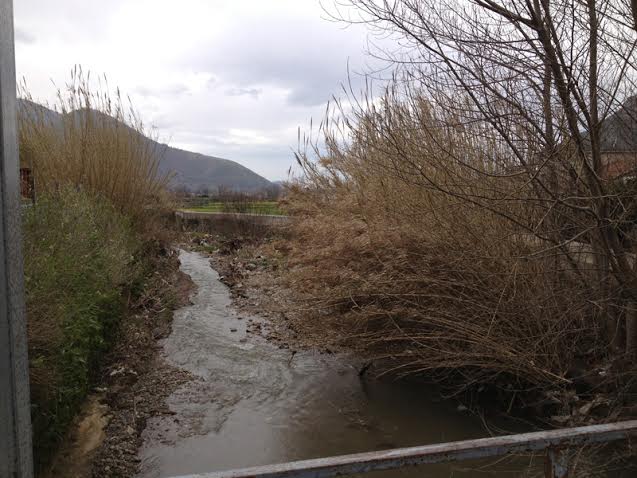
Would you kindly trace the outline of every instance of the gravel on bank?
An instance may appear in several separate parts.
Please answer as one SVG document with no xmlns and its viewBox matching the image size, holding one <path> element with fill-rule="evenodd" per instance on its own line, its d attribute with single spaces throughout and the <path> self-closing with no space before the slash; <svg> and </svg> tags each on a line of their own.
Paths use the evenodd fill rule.
<svg viewBox="0 0 637 478">
<path fill-rule="evenodd" d="M 193 287 L 189 277 L 180 271 L 178 255 L 175 250 L 165 250 L 163 256 L 158 257 L 153 265 L 154 271 L 142 287 L 143 292 L 137 298 L 130 300 L 128 315 L 122 319 L 113 347 L 105 359 L 101 374 L 82 411 L 71 426 L 67 435 L 45 478 L 71 477 L 76 478 L 128 478 L 136 475 L 139 467 L 138 451 L 142 443 L 142 434 L 148 419 L 154 416 L 171 413 L 165 403 L 166 398 L 182 384 L 191 379 L 188 373 L 170 366 L 161 358 L 159 340 L 169 335 L 174 310 L 188 303 Z"/>
</svg>

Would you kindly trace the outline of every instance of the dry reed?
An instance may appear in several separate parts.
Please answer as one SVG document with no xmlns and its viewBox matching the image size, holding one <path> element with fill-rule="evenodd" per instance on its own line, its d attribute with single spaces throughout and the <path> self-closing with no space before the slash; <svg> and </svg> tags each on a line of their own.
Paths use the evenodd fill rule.
<svg viewBox="0 0 637 478">
<path fill-rule="evenodd" d="M 106 88 L 91 89 L 90 75 L 84 75 L 79 67 L 72 72 L 71 80 L 64 89 L 59 90 L 57 103 L 51 110 L 32 102 L 26 87 L 21 90 L 23 98 L 19 114 L 21 165 L 32 169 L 35 183 L 36 194 L 55 192 L 67 186 L 98 194 L 113 203 L 121 212 L 139 220 L 159 209 L 167 202 L 166 187 L 169 176 L 160 170 L 162 150 L 149 137 L 148 131 L 131 106 L 126 106 L 118 89 L 112 96 Z"/>
<path fill-rule="evenodd" d="M 486 137 L 479 139 L 482 125 L 462 123 L 412 90 L 406 97 L 391 90 L 380 100 L 370 101 L 339 119 L 329 115 L 323 127 L 325 146 L 303 149 L 297 156 L 305 174 L 290 191 L 289 207 L 296 220 L 288 280 L 308 313 L 306 327 L 331 327 L 387 372 L 401 376 L 417 374 L 446 381 L 462 388 L 477 384 L 491 384 L 509 391 L 572 386 L 573 368 L 582 356 L 591 361 L 600 359 L 607 344 L 600 344 L 600 322 L 594 315 L 586 281 L 581 281 L 567 266 L 565 259 L 532 238 L 532 226 L 544 212 L 541 198 L 511 164 L 497 163 L 498 145 Z"/>
</svg>

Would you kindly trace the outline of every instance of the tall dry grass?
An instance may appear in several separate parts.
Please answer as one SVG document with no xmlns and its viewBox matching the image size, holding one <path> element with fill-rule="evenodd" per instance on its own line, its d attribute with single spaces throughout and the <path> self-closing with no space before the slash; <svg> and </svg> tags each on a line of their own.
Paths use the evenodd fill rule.
<svg viewBox="0 0 637 478">
<path fill-rule="evenodd" d="M 36 194 L 53 193 L 68 186 L 98 194 L 112 203 L 123 213 L 140 221 L 167 202 L 166 186 L 169 179 L 168 175 L 159 169 L 162 153 L 156 142 L 149 140 L 152 136 L 132 107 L 127 105 L 118 89 L 113 95 L 105 88 L 92 88 L 91 77 L 76 67 L 68 84 L 58 91 L 56 104 L 47 109 L 33 102 L 26 88 L 22 88 L 21 94 L 23 98 L 19 113 L 21 166 L 32 168 L 35 182 Z"/>
<path fill-rule="evenodd" d="M 35 183 L 36 200 L 23 213 L 26 299 L 35 457 L 39 468 L 45 467 L 92 386 L 117 330 L 119 321 L 126 313 L 127 301 L 141 290 L 146 277 L 155 271 L 150 264 L 165 245 L 167 229 L 161 221 L 171 202 L 165 187 L 169 177 L 159 169 L 162 151 L 147 136 L 148 132 L 132 108 L 126 106 L 119 92 L 109 97 L 108 88 L 92 90 L 90 77 L 77 68 L 67 86 L 58 92 L 58 103 L 49 109 L 33 102 L 24 87 L 19 105 L 20 167 L 31 167 Z"/>
<path fill-rule="evenodd" d="M 384 372 L 401 376 L 418 375 L 439 379 L 462 389 L 476 384 L 491 384 L 509 391 L 571 387 L 576 378 L 578 364 L 597 361 L 607 349 L 600 332 L 602 322 L 595 315 L 589 283 L 568 267 L 568 260 L 538 238 L 536 227 L 546 213 L 541 196 L 524 174 L 518 174 L 515 163 L 502 160 L 502 147 L 483 133 L 483 125 L 460 120 L 412 90 L 407 97 L 391 90 L 381 99 L 365 103 L 336 120 L 329 116 L 324 127 L 324 146 L 306 148 L 297 156 L 305 174 L 289 192 L 289 208 L 296 219 L 288 279 L 307 314 L 306 327 L 335 329 L 346 342 L 377 362 Z"/>
</svg>

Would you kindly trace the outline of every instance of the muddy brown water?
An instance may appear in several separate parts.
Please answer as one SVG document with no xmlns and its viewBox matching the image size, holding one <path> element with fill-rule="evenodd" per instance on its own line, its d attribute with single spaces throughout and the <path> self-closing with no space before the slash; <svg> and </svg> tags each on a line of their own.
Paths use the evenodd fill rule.
<svg viewBox="0 0 637 478">
<path fill-rule="evenodd" d="M 326 456 L 483 437 L 488 435 L 481 422 L 474 416 L 458 411 L 457 403 L 434 401 L 421 386 L 361 379 L 356 370 L 345 357 L 300 351 L 294 356 L 261 338 L 246 334 L 247 317 L 233 308 L 229 291 L 205 257 L 197 253 L 180 251 L 181 269 L 191 277 L 197 287 L 191 304 L 175 312 L 172 334 L 163 341 L 163 355 L 168 362 L 192 373 L 195 379 L 173 393 L 168 400 L 168 406 L 174 414 L 151 419 L 143 435 L 144 444 L 140 452 L 142 478 L 177 476 Z M 372 473 L 371 477 L 415 476 L 448 477 L 520 476 L 528 461 L 523 459 L 510 462 L 457 463 Z"/>
</svg>

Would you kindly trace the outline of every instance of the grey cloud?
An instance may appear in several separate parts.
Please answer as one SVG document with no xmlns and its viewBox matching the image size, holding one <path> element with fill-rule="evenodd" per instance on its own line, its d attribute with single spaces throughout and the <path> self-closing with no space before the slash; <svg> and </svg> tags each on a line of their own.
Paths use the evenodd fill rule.
<svg viewBox="0 0 637 478">
<path fill-rule="evenodd" d="M 136 87 L 133 91 L 137 94 L 143 97 L 153 97 L 174 96 L 178 96 L 185 93 L 189 91 L 189 88 L 184 84 L 175 84 L 171 85 L 157 88 L 148 87 L 143 85 Z"/>
<path fill-rule="evenodd" d="M 291 19 L 284 16 L 263 18 L 242 18 L 239 31 L 249 31 L 250 35 L 224 37 L 212 45 L 206 45 L 184 60 L 184 65 L 209 72 L 216 72 L 222 75 L 222 80 L 234 85 L 237 89 L 248 90 L 256 85 L 265 86 L 269 85 L 289 90 L 288 103 L 294 106 L 317 106 L 329 100 L 333 94 L 340 94 L 342 81 L 347 79 L 348 58 L 353 58 L 353 70 L 357 71 L 366 68 L 362 63 L 364 45 L 359 34 L 347 36 L 325 34 L 325 25 L 321 19 Z M 361 75 L 352 75 L 356 90 L 361 79 Z"/>
<path fill-rule="evenodd" d="M 27 44 L 30 36 L 29 31 L 36 31 L 41 44 L 45 37 L 47 42 L 62 41 L 70 43 L 77 42 L 85 42 L 103 37 L 109 31 L 109 21 L 117 12 L 120 6 L 131 0 L 110 0 L 106 2 L 101 2 L 86 0 L 20 0 L 14 2 L 14 13 L 16 21 L 27 35 Z M 18 37 L 18 32 L 16 29 L 16 38 L 21 41 Z"/>
<path fill-rule="evenodd" d="M 17 43 L 31 44 L 35 43 L 36 37 L 33 35 L 27 31 L 22 29 L 23 28 L 16 27 L 15 32 L 15 39 Z"/>
<path fill-rule="evenodd" d="M 293 105 L 314 106 L 324 103 L 330 99 L 332 95 L 340 91 L 340 81 L 344 76 L 345 64 L 327 66 L 323 68 L 317 65 L 299 62 L 286 62 L 284 58 L 272 56 L 261 61 L 247 61 L 242 64 L 226 65 L 225 68 L 229 81 L 239 86 L 225 92 L 230 96 L 250 95 L 256 98 L 262 93 L 263 88 L 256 88 L 252 86 L 257 82 L 261 85 L 269 85 L 290 90 L 288 97 L 288 102 Z"/>
<path fill-rule="evenodd" d="M 312 106 L 324 104 L 332 98 L 332 95 L 337 94 L 338 85 L 337 83 L 331 84 L 327 83 L 322 85 L 310 84 L 305 85 L 295 88 L 293 88 L 287 98 L 287 101 L 291 104 L 305 106 Z"/>
<path fill-rule="evenodd" d="M 184 20 L 219 13 L 219 18 L 210 18 L 210 32 L 194 29 L 187 20 L 175 25 L 175 30 L 160 28 L 162 21 L 173 18 L 174 2 L 145 0 L 112 0 L 106 3 L 96 0 L 15 0 L 18 42 L 35 44 L 18 58 L 19 74 L 38 86 L 37 95 L 51 99 L 54 93 L 47 90 L 50 76 L 63 85 L 67 68 L 82 60 L 93 72 L 107 72 L 110 82 L 130 91 L 145 123 L 156 127 L 161 140 L 195 151 L 236 160 L 271 179 L 281 179 L 294 160 L 289 146 L 296 146 L 298 126 L 305 128 L 311 119 L 323 115 L 323 106 L 334 94 L 341 96 L 341 82 L 347 82 L 348 58 L 353 72 L 364 70 L 366 30 L 357 26 L 347 29 L 323 20 L 316 0 L 265 1 L 261 0 L 192 0 L 179 5 Z M 128 5 L 146 6 L 157 14 L 158 26 L 152 21 L 131 22 Z M 151 43 L 171 30 L 170 48 L 165 51 L 158 49 L 146 57 L 141 40 Z M 268 140 L 262 145 L 241 136 L 252 132 Z M 359 78 L 353 78 L 356 92 L 360 83 Z"/>
<path fill-rule="evenodd" d="M 226 91 L 226 96 L 250 96 L 254 98 L 254 99 L 258 99 L 263 90 L 260 88 L 231 88 Z"/>
<path fill-rule="evenodd" d="M 154 96 L 154 92 L 150 88 L 143 86 L 138 86 L 140 87 L 136 87 L 133 91 L 137 94 L 143 97 L 145 97 Z"/>
<path fill-rule="evenodd" d="M 154 128 L 161 130 L 173 130 L 180 126 L 181 122 L 176 119 L 163 114 L 160 114 L 152 118 L 151 125 Z"/>
<path fill-rule="evenodd" d="M 233 61 L 223 60 L 227 63 L 222 67 L 229 81 L 238 85 L 234 90 L 235 94 L 255 94 L 255 83 L 289 89 L 288 101 L 293 104 L 299 104 L 305 106 L 313 106 L 326 102 L 338 88 L 339 80 L 344 77 L 345 64 L 338 62 L 334 64 L 319 64 L 311 59 L 291 58 L 278 52 L 272 50 L 258 54 L 259 58 L 254 58 L 251 54 L 243 57 L 237 55 Z"/>
</svg>

